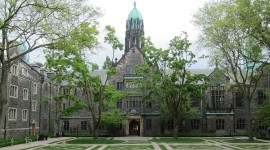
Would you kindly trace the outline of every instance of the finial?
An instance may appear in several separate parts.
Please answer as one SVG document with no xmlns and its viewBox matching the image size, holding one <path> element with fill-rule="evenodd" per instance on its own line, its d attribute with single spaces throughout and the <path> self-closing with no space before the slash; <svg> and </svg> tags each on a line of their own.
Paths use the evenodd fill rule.
<svg viewBox="0 0 270 150">
<path fill-rule="evenodd" d="M 136 1 L 134 1 L 134 9 L 136 6 Z"/>
</svg>

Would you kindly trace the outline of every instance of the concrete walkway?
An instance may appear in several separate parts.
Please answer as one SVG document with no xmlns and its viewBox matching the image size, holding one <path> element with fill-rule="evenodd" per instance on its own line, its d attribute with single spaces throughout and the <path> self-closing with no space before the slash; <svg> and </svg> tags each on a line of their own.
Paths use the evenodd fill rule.
<svg viewBox="0 0 270 150">
<path fill-rule="evenodd" d="M 152 142 L 146 142 L 149 140 L 154 139 L 151 137 L 127 136 L 128 137 L 116 137 L 113 139 L 118 140 L 127 141 L 127 142 L 131 141 L 135 141 L 135 143 L 131 142 L 131 145 L 130 143 L 112 144 L 82 144 L 87 146 L 86 150 L 90 150 L 94 148 L 101 150 L 105 149 L 110 146 L 117 147 L 127 146 L 128 145 L 133 147 L 145 145 L 145 146 L 150 145 L 152 145 L 155 150 L 161 150 L 160 146 L 163 145 L 166 149 L 171 150 L 173 150 L 173 147 L 176 147 L 176 149 L 187 149 L 192 150 L 195 146 L 198 149 L 212 148 L 213 149 L 228 150 L 233 149 L 244 150 L 247 148 L 236 147 L 239 145 L 243 145 L 241 146 L 247 145 L 255 147 L 264 145 L 270 149 L 270 141 L 264 140 L 259 140 L 267 143 L 232 143 L 220 142 L 210 139 L 212 138 L 192 137 L 195 138 L 199 138 L 204 140 L 204 142 L 196 143 L 168 143 L 164 142 L 160 143 Z M 70 138 L 71 137 L 62 137 L 58 138 L 49 138 L 48 140 L 42 141 L 38 141 L 22 144 L 10 146 L 2 148 L 0 148 L 2 150 L 15 150 L 26 149 L 33 150 L 37 148 L 37 147 L 52 146 L 57 146 L 61 145 L 65 146 L 69 145 L 62 142 L 61 143 L 61 144 L 57 143 L 57 142 L 70 140 L 75 138 L 74 137 Z M 197 147 L 199 146 L 200 148 Z"/>
</svg>

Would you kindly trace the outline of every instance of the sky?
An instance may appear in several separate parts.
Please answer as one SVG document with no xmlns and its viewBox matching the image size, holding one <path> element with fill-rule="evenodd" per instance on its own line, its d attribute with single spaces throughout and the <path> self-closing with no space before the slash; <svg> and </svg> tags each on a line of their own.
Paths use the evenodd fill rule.
<svg viewBox="0 0 270 150">
<path fill-rule="evenodd" d="M 136 0 L 136 7 L 141 13 L 144 23 L 144 28 L 145 36 L 150 36 L 156 48 L 161 48 L 166 49 L 171 39 L 175 36 L 180 35 L 181 31 L 186 31 L 189 36 L 189 40 L 194 44 L 191 48 L 196 55 L 199 56 L 205 53 L 205 51 L 200 49 L 195 45 L 198 35 L 198 31 L 195 26 L 191 23 L 192 17 L 194 13 L 198 8 L 204 6 L 202 5 L 209 0 Z M 124 44 L 125 33 L 126 27 L 126 22 L 129 12 L 133 9 L 134 5 L 134 0 L 89 0 L 89 3 L 95 6 L 100 7 L 104 15 L 98 19 L 99 23 L 99 27 L 100 33 L 99 39 L 101 44 L 97 54 L 89 57 L 92 62 L 97 63 L 101 67 L 107 55 L 108 56 L 112 57 L 112 50 L 110 45 L 104 44 L 105 28 L 106 25 L 110 25 L 116 29 L 116 36 L 119 38 L 120 42 Z M 207 60 L 203 60 L 199 59 L 197 64 L 192 66 L 192 68 L 197 69 L 203 69 L 208 68 Z M 43 56 L 40 52 L 36 52 L 34 60 L 41 60 Z M 116 56 L 119 60 L 124 51 L 117 51 Z"/>
</svg>

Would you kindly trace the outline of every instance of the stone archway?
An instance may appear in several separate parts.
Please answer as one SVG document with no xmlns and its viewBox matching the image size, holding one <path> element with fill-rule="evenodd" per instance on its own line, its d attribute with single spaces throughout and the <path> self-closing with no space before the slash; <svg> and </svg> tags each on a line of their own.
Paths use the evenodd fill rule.
<svg viewBox="0 0 270 150">
<path fill-rule="evenodd" d="M 136 120 L 131 120 L 129 124 L 129 135 L 138 135 L 139 137 L 140 133 L 140 122 Z"/>
</svg>

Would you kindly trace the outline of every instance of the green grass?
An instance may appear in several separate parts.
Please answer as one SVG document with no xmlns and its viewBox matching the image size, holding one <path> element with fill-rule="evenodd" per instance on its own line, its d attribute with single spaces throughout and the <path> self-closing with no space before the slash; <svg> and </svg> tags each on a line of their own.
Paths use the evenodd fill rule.
<svg viewBox="0 0 270 150">
<path fill-rule="evenodd" d="M 109 145 L 111 146 L 108 146 L 104 149 L 107 150 L 154 150 L 154 147 L 151 145 L 127 145 L 115 146 Z"/>
<path fill-rule="evenodd" d="M 162 143 L 160 142 L 170 143 L 199 143 L 204 141 L 204 140 L 196 138 L 180 138 L 176 139 L 170 138 L 158 138 L 160 139 L 154 138 L 154 139 L 149 141 L 153 142 Z"/>
<path fill-rule="evenodd" d="M 88 147 L 85 146 L 73 145 L 67 145 L 69 146 L 65 145 L 61 145 L 57 146 L 59 145 L 55 146 L 56 145 L 52 146 L 47 146 L 35 149 L 36 150 L 68 150 L 73 149 L 80 150 L 84 150 Z"/>
<path fill-rule="evenodd" d="M 213 141 L 221 143 L 265 143 L 265 142 L 257 140 L 255 140 L 252 142 L 251 142 L 248 140 L 238 140 L 231 138 L 206 138 L 203 140 L 210 140 L 207 142 L 214 143 Z"/>
<path fill-rule="evenodd" d="M 239 140 L 231 139 L 227 139 L 225 140 L 224 141 L 224 142 L 233 143 L 264 143 L 266 142 L 255 140 L 251 141 L 247 140 Z"/>
<path fill-rule="evenodd" d="M 143 140 L 145 141 L 137 140 L 128 140 L 123 143 L 125 144 L 147 144 L 151 142 L 149 141 Z"/>
<path fill-rule="evenodd" d="M 162 150 L 167 150 L 165 146 L 163 145 L 159 145 L 159 146 L 161 149 Z"/>
<path fill-rule="evenodd" d="M 80 139 L 76 139 L 65 142 L 68 144 L 115 144 L 124 143 L 124 141 L 118 140 L 114 140 L 110 139 L 100 138 L 97 140 L 93 140 L 93 138 L 78 138 Z"/>
<path fill-rule="evenodd" d="M 97 150 L 101 147 L 103 147 L 99 145 L 91 149 L 93 150 Z"/>
</svg>

